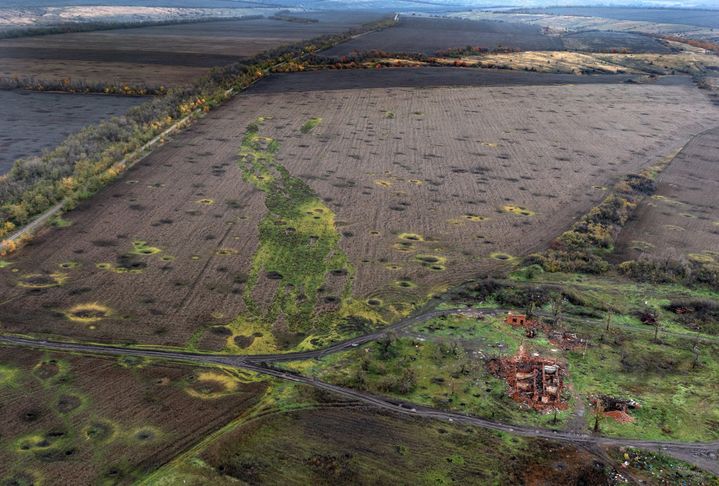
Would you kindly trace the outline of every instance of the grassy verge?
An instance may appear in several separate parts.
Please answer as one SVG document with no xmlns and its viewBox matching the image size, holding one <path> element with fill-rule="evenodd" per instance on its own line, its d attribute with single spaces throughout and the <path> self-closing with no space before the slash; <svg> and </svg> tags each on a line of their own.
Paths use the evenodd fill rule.
<svg viewBox="0 0 719 486">
<path fill-rule="evenodd" d="M 488 371 L 485 364 L 486 359 L 514 355 L 522 344 L 527 352 L 558 356 L 545 338 L 527 341 L 523 331 L 504 324 L 501 318 L 486 318 L 482 321 L 470 317 L 452 316 L 428 321 L 414 329 L 411 337 L 391 337 L 346 353 L 329 356 L 319 361 L 286 364 L 290 369 L 315 376 L 325 381 L 381 395 L 386 395 L 413 403 L 465 413 L 502 422 L 562 429 L 573 410 L 560 411 L 556 415 L 532 411 L 511 399 L 505 382 Z"/>
</svg>

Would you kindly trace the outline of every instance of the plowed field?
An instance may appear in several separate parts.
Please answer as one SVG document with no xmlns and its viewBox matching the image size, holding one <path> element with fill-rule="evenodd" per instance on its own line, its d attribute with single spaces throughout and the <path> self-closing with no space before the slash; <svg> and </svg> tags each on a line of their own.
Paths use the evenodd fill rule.
<svg viewBox="0 0 719 486">
<path fill-rule="evenodd" d="M 712 124 L 718 112 L 701 91 L 687 85 L 590 84 L 585 85 L 363 89 L 296 93 L 246 92 L 150 156 L 143 163 L 66 217 L 71 225 L 49 230 L 0 269 L 0 322 L 7 331 L 59 335 L 96 341 L 116 340 L 220 350 L 230 343 L 257 352 L 296 346 L 318 346 L 356 329 L 357 321 L 393 319 L 446 287 L 517 261 L 518 257 L 542 247 L 605 196 L 606 188 L 621 176 L 657 161 Z M 313 261 L 300 261 L 286 241 L 294 241 Z M 344 327 L 324 317 L 337 312 L 356 327 Z M 260 117 L 264 120 L 249 132 L 247 127 Z M 246 155 L 240 171 L 240 146 Z"/>
<path fill-rule="evenodd" d="M 719 129 L 714 129 L 698 137 L 688 144 L 660 176 L 656 194 L 641 204 L 632 220 L 621 233 L 617 248 L 621 259 L 651 258 L 656 259 L 711 261 L 719 261 L 719 167 Z"/>
</svg>

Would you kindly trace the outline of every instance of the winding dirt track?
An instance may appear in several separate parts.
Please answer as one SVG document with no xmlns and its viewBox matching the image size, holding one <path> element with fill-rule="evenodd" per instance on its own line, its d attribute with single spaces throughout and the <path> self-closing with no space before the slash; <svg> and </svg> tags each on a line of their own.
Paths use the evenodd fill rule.
<svg viewBox="0 0 719 486">
<path fill-rule="evenodd" d="M 581 446 L 627 446 L 662 451 L 719 475 L 719 441 L 690 443 L 684 442 L 611 438 L 550 429 L 514 425 L 449 411 L 445 411 L 378 396 L 372 394 L 334 385 L 308 377 L 272 367 L 272 363 L 295 360 L 318 358 L 352 348 L 432 318 L 462 312 L 457 310 L 429 310 L 402 320 L 377 332 L 362 336 L 319 350 L 296 353 L 265 355 L 215 355 L 152 349 L 128 348 L 107 345 L 81 344 L 31 339 L 14 336 L 0 336 L 0 344 L 88 354 L 118 356 L 133 356 L 190 363 L 201 366 L 222 365 L 245 369 L 277 378 L 307 385 L 353 399 L 371 406 L 401 414 L 470 425 L 526 437 L 539 438 L 572 443 Z"/>
</svg>

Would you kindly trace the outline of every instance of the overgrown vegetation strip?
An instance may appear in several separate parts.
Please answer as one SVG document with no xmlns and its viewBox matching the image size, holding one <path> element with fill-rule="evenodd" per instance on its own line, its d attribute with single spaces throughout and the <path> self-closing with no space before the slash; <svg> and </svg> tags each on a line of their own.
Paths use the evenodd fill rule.
<svg viewBox="0 0 719 486">
<path fill-rule="evenodd" d="M 39 79 L 34 77 L 24 78 L 15 77 L 11 78 L 5 77 L 0 77 L 0 90 L 19 90 L 43 92 L 59 92 L 79 94 L 100 94 L 130 96 L 161 96 L 167 94 L 167 88 L 161 85 L 152 86 L 148 85 L 135 85 L 104 82 L 88 82 L 83 80 L 57 79 L 53 80 L 45 79 Z"/>
<path fill-rule="evenodd" d="M 149 141 L 177 123 L 178 119 L 190 116 L 190 120 L 221 105 L 238 92 L 265 76 L 272 68 L 351 38 L 359 33 L 393 26 L 393 20 L 381 20 L 341 34 L 324 36 L 308 41 L 269 51 L 259 55 L 248 61 L 214 69 L 209 75 L 199 80 L 191 87 L 169 90 L 166 96 L 155 98 L 129 111 L 125 116 L 111 119 L 83 130 L 67 139 L 59 146 L 40 157 L 17 161 L 11 171 L 0 179 L 0 239 L 4 240 L 18 228 L 62 201 L 65 209 L 73 208 L 79 200 L 86 199 L 119 175 L 125 169 L 116 167 L 116 161 L 134 153 Z M 10 252 L 17 242 L 3 242 L 0 251 Z"/>
<path fill-rule="evenodd" d="M 248 127 L 241 145 L 239 164 L 245 180 L 266 194 L 265 202 L 268 212 L 260 223 L 260 242 L 254 256 L 250 273 L 243 295 L 252 320 L 269 329 L 279 320 L 287 323 L 288 330 L 272 327 L 276 339 L 286 333 L 333 335 L 341 317 L 341 309 L 351 297 L 351 287 L 354 269 L 339 245 L 340 236 L 335 227 L 334 214 L 303 180 L 290 174 L 275 158 L 279 145 L 277 140 L 259 133 L 265 120 L 261 118 Z M 335 304 L 340 312 L 317 312 L 318 296 L 330 274 L 344 278 L 344 285 L 339 295 L 325 297 L 326 303 Z M 280 281 L 271 305 L 266 309 L 254 299 L 253 295 L 261 278 L 268 278 Z"/>
<path fill-rule="evenodd" d="M 66 201 L 54 205 L 31 222 L 7 237 L 0 246 L 0 256 L 7 252 L 11 252 L 25 239 L 30 237 L 34 231 L 38 229 L 48 222 L 65 208 Z M 164 140 L 164 138 L 184 126 L 190 119 L 192 115 L 187 115 L 135 151 L 129 154 L 113 165 L 118 171 L 125 171 L 141 161 L 149 154 L 148 150 Z"/>
</svg>

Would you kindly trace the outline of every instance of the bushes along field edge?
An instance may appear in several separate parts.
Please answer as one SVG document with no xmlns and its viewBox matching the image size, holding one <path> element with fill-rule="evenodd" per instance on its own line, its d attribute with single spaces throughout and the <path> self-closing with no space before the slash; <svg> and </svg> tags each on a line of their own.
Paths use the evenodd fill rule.
<svg viewBox="0 0 719 486">
<path fill-rule="evenodd" d="M 570 228 L 553 241 L 549 248 L 543 252 L 531 254 L 524 259 L 523 264 L 527 266 L 538 265 L 544 270 L 550 272 L 601 274 L 613 269 L 611 264 L 605 259 L 613 250 L 617 237 L 639 204 L 648 196 L 655 192 L 657 176 L 673 161 L 674 157 L 669 157 L 637 174 L 627 175 L 614 186 L 612 193 L 590 211 Z M 712 260 L 657 260 L 643 259 L 622 262 L 615 267 L 618 272 L 636 281 L 654 283 L 678 283 L 690 286 L 706 286 L 715 290 L 719 289 L 719 264 Z"/>
</svg>

